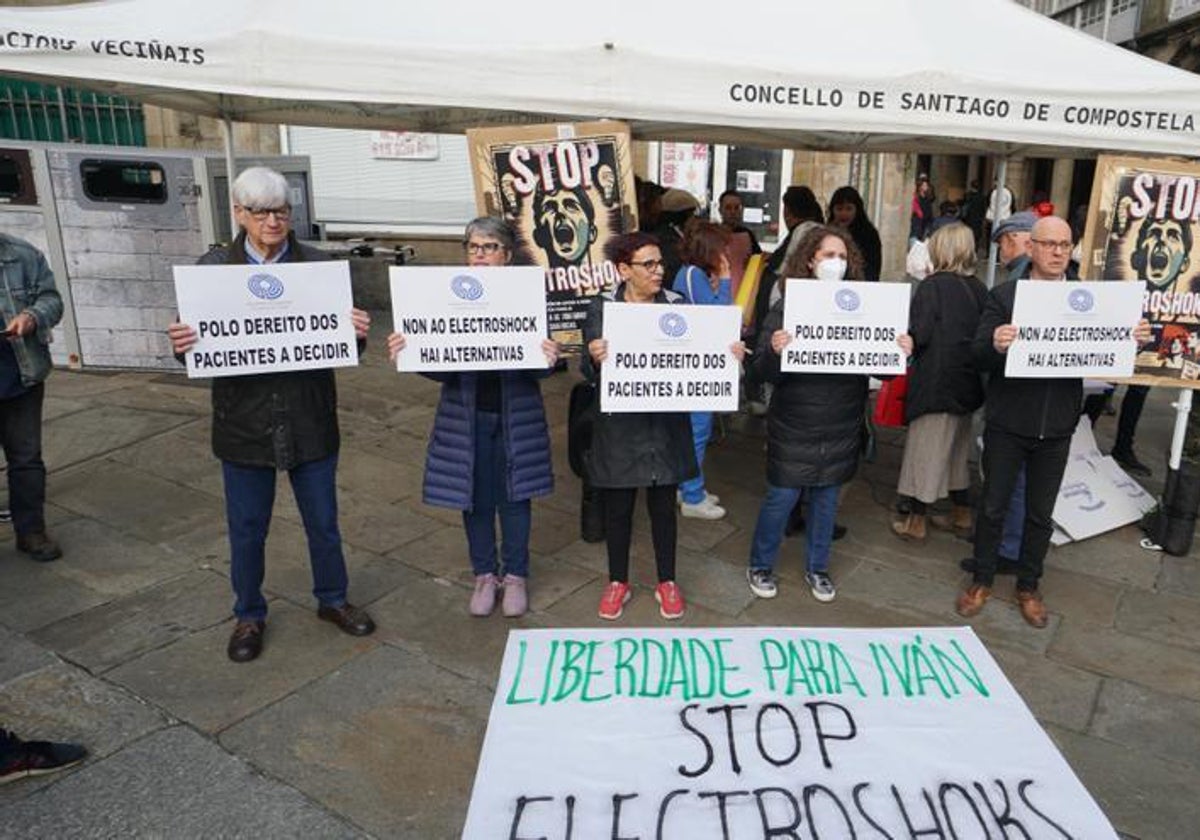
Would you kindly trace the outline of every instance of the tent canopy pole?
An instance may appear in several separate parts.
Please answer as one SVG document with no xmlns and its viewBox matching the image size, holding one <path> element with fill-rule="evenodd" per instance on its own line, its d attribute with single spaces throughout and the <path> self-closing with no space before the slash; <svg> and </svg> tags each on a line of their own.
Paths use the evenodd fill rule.
<svg viewBox="0 0 1200 840">
<path fill-rule="evenodd" d="M 233 186 L 236 175 L 236 160 L 234 148 L 234 141 L 233 124 L 230 118 L 223 114 L 221 120 L 224 147 L 227 178 L 228 200 L 230 219 L 231 242 L 236 237 L 238 226 L 234 210 Z"/>
<path fill-rule="evenodd" d="M 993 229 L 999 220 L 998 216 L 1000 211 L 1001 195 L 1005 185 L 1007 170 L 1007 155 L 999 158 L 996 168 L 995 185 L 992 192 L 991 216 Z M 998 243 L 990 242 L 988 250 L 989 255 L 986 279 L 986 284 L 989 289 L 995 285 L 996 262 L 998 255 Z"/>
</svg>

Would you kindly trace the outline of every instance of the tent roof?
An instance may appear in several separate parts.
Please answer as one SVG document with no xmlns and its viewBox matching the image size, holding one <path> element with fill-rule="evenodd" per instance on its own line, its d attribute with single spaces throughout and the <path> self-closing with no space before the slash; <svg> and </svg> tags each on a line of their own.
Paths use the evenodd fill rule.
<svg viewBox="0 0 1200 840">
<path fill-rule="evenodd" d="M 510 7 L 473 0 L 414 4 L 383 0 L 300 3 L 289 0 L 112 0 L 81 5 L 0 8 L 0 73 L 88 87 L 176 109 L 246 121 L 447 132 L 487 125 L 608 118 L 628 121 L 636 137 L 843 150 L 962 151 L 1088 153 L 1102 149 L 1191 155 L 1199 147 L 1200 89 L 1196 76 L 1099 41 L 1007 0 L 801 0 L 757 5 L 752 16 L 726 6 L 716 15 L 676 4 L 615 0 L 594 4 L 541 3 Z"/>
</svg>

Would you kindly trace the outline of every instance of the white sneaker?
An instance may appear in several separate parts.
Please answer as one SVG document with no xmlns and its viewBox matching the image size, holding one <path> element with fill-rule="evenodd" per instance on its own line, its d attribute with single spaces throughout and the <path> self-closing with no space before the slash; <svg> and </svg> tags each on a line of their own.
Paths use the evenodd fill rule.
<svg viewBox="0 0 1200 840">
<path fill-rule="evenodd" d="M 705 497 L 705 501 L 718 506 L 720 502 L 720 497 L 715 494 L 706 492 Z M 682 491 L 677 490 L 676 497 L 676 503 L 682 505 L 683 503 L 683 498 Z"/>
<path fill-rule="evenodd" d="M 726 510 L 713 502 L 708 498 L 696 504 L 680 503 L 680 512 L 683 517 L 711 520 L 717 520 L 723 518 L 726 514 Z"/>
<path fill-rule="evenodd" d="M 805 578 L 810 587 L 811 594 L 817 601 L 825 603 L 833 601 L 836 596 L 836 589 L 832 580 L 827 572 L 818 571 L 814 572 L 807 572 Z"/>
</svg>

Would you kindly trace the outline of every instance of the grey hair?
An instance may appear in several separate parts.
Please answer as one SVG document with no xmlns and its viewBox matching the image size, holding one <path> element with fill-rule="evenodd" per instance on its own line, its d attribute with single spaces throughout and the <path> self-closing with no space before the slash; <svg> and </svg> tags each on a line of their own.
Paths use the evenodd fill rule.
<svg viewBox="0 0 1200 840">
<path fill-rule="evenodd" d="M 274 208 L 290 205 L 288 184 L 283 175 L 276 171 L 267 167 L 255 166 L 245 170 L 234 181 L 232 192 L 234 202 L 242 207 L 255 209 Z"/>
<path fill-rule="evenodd" d="M 464 234 L 464 241 L 468 240 L 474 234 L 498 240 L 511 254 L 515 249 L 515 236 L 511 226 L 499 218 L 488 216 L 474 218 L 466 226 Z"/>
</svg>

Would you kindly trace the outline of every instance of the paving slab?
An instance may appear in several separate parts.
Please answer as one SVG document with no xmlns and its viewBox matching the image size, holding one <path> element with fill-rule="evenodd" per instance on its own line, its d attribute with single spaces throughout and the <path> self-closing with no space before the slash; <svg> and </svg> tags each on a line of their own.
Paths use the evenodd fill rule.
<svg viewBox="0 0 1200 840">
<path fill-rule="evenodd" d="M 1181 557 L 1164 555 L 1162 559 L 1162 567 L 1157 583 L 1157 590 L 1200 599 L 1200 559 L 1192 555 Z"/>
<path fill-rule="evenodd" d="M 377 635 L 380 640 L 430 660 L 455 673 L 489 685 L 496 678 L 509 629 L 549 626 L 545 614 L 529 613 L 518 619 L 505 618 L 498 607 L 489 617 L 472 617 L 467 610 L 470 589 L 447 580 L 411 572 L 408 580 L 397 591 L 372 605 L 372 613 L 379 625 Z"/>
<path fill-rule="evenodd" d="M 1081 733 L 1086 733 L 1091 722 L 1102 680 L 1094 673 L 1023 652 L 992 646 L 989 650 L 1014 687 L 1040 722 L 1052 724 Z"/>
<path fill-rule="evenodd" d="M 53 490 L 54 502 L 64 508 L 100 521 L 152 543 L 168 542 L 214 521 L 224 522 L 223 504 L 213 497 L 143 471 L 105 458 L 94 460 L 85 466 L 55 478 Z"/>
<path fill-rule="evenodd" d="M 1100 538 L 1095 538 L 1054 548 L 1049 551 L 1046 561 L 1047 567 L 1095 576 L 1120 584 L 1143 589 L 1152 589 L 1160 572 L 1162 554 L 1141 549 L 1138 543 L 1143 535 L 1137 526 L 1128 526 L 1105 534 Z"/>
<path fill-rule="evenodd" d="M 212 453 L 210 447 L 197 444 L 190 434 L 188 428 L 180 428 L 125 447 L 110 453 L 111 459 L 117 462 L 223 500 L 223 483 L 220 463 Z M 205 431 L 207 437 L 207 423 L 203 423 Z"/>
<path fill-rule="evenodd" d="M 62 662 L 55 663 L 0 684 L 0 708 L 3 712 L 3 725 L 11 727 L 25 740 L 45 739 L 83 743 L 87 748 L 93 760 L 103 758 L 145 735 L 169 725 L 169 718 L 159 710 L 124 690 L 89 675 L 81 669 Z M 29 779 L 18 784 L 0 787 L 0 826 L 15 824 L 5 822 L 4 806 L 56 781 L 59 777 Z"/>
<path fill-rule="evenodd" d="M 191 421 L 191 416 L 102 405 L 44 423 L 43 434 L 44 459 L 51 469 L 57 470 L 86 461 L 156 433 L 162 432 Z"/>
<path fill-rule="evenodd" d="M 110 527 L 94 519 L 80 517 L 56 526 L 54 535 L 63 547 L 65 557 L 54 564 L 54 570 L 64 578 L 100 593 L 114 597 L 130 593 L 184 573 L 192 567 L 188 562 L 156 545 Z"/>
<path fill-rule="evenodd" d="M 833 602 L 823 603 L 812 598 L 807 585 L 780 583 L 776 597 L 771 599 L 760 599 L 752 595 L 752 601 L 739 617 L 741 623 L 753 626 L 780 627 L 892 627 L 937 626 L 945 623 L 940 617 L 922 616 L 914 612 L 901 612 L 880 607 L 844 594 L 839 594 Z"/>
<path fill-rule="evenodd" d="M 410 499 L 388 502 L 363 493 L 339 492 L 338 505 L 339 524 L 344 542 L 380 554 L 385 554 L 445 526 L 421 512 L 420 506 Z M 288 519 L 299 525 L 301 518 L 291 492 L 278 492 L 276 498 L 275 516 Z"/>
<path fill-rule="evenodd" d="M 100 673 L 195 632 L 225 621 L 230 616 L 232 599 L 227 578 L 212 571 L 194 570 L 161 584 L 124 597 L 42 628 L 31 635 L 35 641 L 95 673 Z"/>
<path fill-rule="evenodd" d="M 29 672 L 54 664 L 58 661 L 49 651 L 27 639 L 22 635 L 0 627 L 0 685 Z"/>
<path fill-rule="evenodd" d="M 1166 694 L 1191 699 L 1200 697 L 1200 653 L 1124 634 L 1114 629 L 1073 621 L 1062 624 L 1048 653 L 1051 658 L 1083 669 L 1133 682 Z"/>
<path fill-rule="evenodd" d="M 1162 758 L 1200 770 L 1200 700 L 1170 696 L 1123 680 L 1105 679 L 1101 688 L 1092 727 L 1092 734 Z"/>
<path fill-rule="evenodd" d="M 1195 650 L 1200 650 L 1200 599 L 1175 595 L 1134 590 L 1127 593 L 1122 597 L 1116 619 L 1117 627 L 1127 633 Z"/>
<path fill-rule="evenodd" d="M 1037 631 L 1025 623 L 1015 605 L 1004 600 L 1007 593 L 1001 586 L 978 616 L 968 621 L 957 616 L 954 607 L 959 587 L 903 573 L 878 563 L 863 561 L 847 578 L 838 580 L 840 591 L 898 612 L 910 612 L 919 616 L 934 616 L 940 623 L 956 625 L 968 622 L 982 639 L 1039 655 L 1049 646 L 1059 620 L 1052 612 L 1049 627 Z"/>
<path fill-rule="evenodd" d="M 1195 836 L 1196 816 L 1196 791 L 1200 789 L 1200 771 L 1159 758 L 1143 751 L 1098 738 L 1083 735 L 1051 726 L 1047 730 L 1083 783 L 1118 830 L 1141 840 L 1179 840 Z"/>
<path fill-rule="evenodd" d="M 385 646 L 362 656 L 222 734 L 221 744 L 258 765 L 273 768 L 271 773 L 377 836 L 420 839 L 457 837 L 461 831 L 492 698 L 492 688 L 453 674 L 414 654 Z"/>
<path fill-rule="evenodd" d="M 38 563 L 15 551 L 10 544 L 0 552 L 0 595 L 3 607 L 0 611 L 0 624 L 18 631 L 26 632 L 82 612 L 110 600 L 110 596 L 70 579 L 63 571 L 64 566 L 72 562 L 71 553 L 52 563 Z"/>
<path fill-rule="evenodd" d="M 373 637 L 351 637 L 315 617 L 315 611 L 303 610 L 285 602 L 275 601 L 270 604 L 263 654 L 250 663 L 231 663 L 225 652 L 232 621 L 199 631 L 113 669 L 105 676 L 204 731 L 212 733 L 222 730 L 378 645 Z"/>
<path fill-rule="evenodd" d="M 63 838 L 190 837 L 253 838 L 259 837 L 356 838 L 367 836 L 346 821 L 328 812 L 290 787 L 265 777 L 252 767 L 186 727 L 176 726 L 149 736 L 111 758 L 89 764 L 38 793 L 0 809 L 0 824 L 22 827 L 22 836 Z"/>
</svg>

